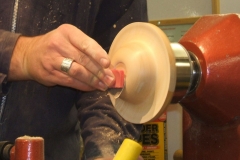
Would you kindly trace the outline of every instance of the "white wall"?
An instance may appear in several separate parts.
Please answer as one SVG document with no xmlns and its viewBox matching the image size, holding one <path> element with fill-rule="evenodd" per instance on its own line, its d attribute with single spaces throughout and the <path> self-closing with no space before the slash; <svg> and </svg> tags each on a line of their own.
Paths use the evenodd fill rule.
<svg viewBox="0 0 240 160">
<path fill-rule="evenodd" d="M 212 12 L 212 4 L 211 6 L 212 1 L 210 0 L 147 0 L 148 6 L 148 11 L 149 21 L 153 20 L 168 19 L 177 18 L 196 17 L 201 16 L 207 14 L 211 14 Z"/>
<path fill-rule="evenodd" d="M 239 13 L 240 15 L 240 0 L 220 0 L 220 13 L 224 14 L 229 13 Z"/>
<path fill-rule="evenodd" d="M 193 17 L 197 17 L 202 16 L 208 14 L 212 14 L 212 1 L 210 0 L 159 0 L 147 0 L 148 6 L 148 16 L 150 21 L 154 20 L 167 19 L 180 18 Z M 220 13 L 224 14 L 227 13 L 239 13 L 240 15 L 240 0 L 220 0 Z"/>
</svg>

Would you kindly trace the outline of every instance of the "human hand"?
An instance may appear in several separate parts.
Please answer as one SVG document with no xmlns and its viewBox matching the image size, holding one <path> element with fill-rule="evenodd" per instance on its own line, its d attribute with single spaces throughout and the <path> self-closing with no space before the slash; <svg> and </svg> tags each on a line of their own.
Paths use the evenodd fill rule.
<svg viewBox="0 0 240 160">
<path fill-rule="evenodd" d="M 19 80 L 34 80 L 47 86 L 61 85 L 85 91 L 88 91 L 96 89 L 105 90 L 114 83 L 114 76 L 109 68 L 110 64 L 110 61 L 106 53 L 99 44 L 74 26 L 67 24 L 65 24 L 52 31 L 44 35 L 35 37 L 20 37 L 15 47 L 11 61 L 8 78 L 10 81 Z M 60 70 L 64 58 L 69 58 L 74 60 L 67 74 Z"/>
</svg>

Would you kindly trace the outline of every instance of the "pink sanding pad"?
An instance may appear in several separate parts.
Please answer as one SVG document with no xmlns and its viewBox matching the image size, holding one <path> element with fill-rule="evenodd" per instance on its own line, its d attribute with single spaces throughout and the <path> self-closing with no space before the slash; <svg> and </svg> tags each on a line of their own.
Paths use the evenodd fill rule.
<svg viewBox="0 0 240 160">
<path fill-rule="evenodd" d="M 122 70 L 112 69 L 112 71 L 115 77 L 115 83 L 109 88 L 123 88 L 124 86 L 124 71 Z"/>
</svg>

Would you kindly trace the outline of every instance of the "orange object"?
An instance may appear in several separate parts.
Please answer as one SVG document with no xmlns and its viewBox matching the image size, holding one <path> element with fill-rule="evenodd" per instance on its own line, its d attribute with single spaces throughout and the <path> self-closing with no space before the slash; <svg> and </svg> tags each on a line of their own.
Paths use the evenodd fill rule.
<svg viewBox="0 0 240 160">
<path fill-rule="evenodd" d="M 123 88 L 124 86 L 124 71 L 122 70 L 112 69 L 112 71 L 115 77 L 115 83 L 109 88 Z"/>
<path fill-rule="evenodd" d="M 11 150 L 10 154 L 11 160 L 44 160 L 44 139 L 40 137 L 36 137 L 22 136 L 24 137 L 20 137 L 15 140 L 15 145 Z"/>
</svg>

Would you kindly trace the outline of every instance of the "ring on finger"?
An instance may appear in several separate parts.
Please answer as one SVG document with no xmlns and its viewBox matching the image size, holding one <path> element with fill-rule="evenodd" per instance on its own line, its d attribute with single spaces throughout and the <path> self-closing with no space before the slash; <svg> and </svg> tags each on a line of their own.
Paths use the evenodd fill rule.
<svg viewBox="0 0 240 160">
<path fill-rule="evenodd" d="M 68 72 L 70 69 L 73 62 L 73 60 L 69 58 L 64 58 L 61 65 L 61 71 L 66 72 L 64 73 L 68 73 Z"/>
</svg>

